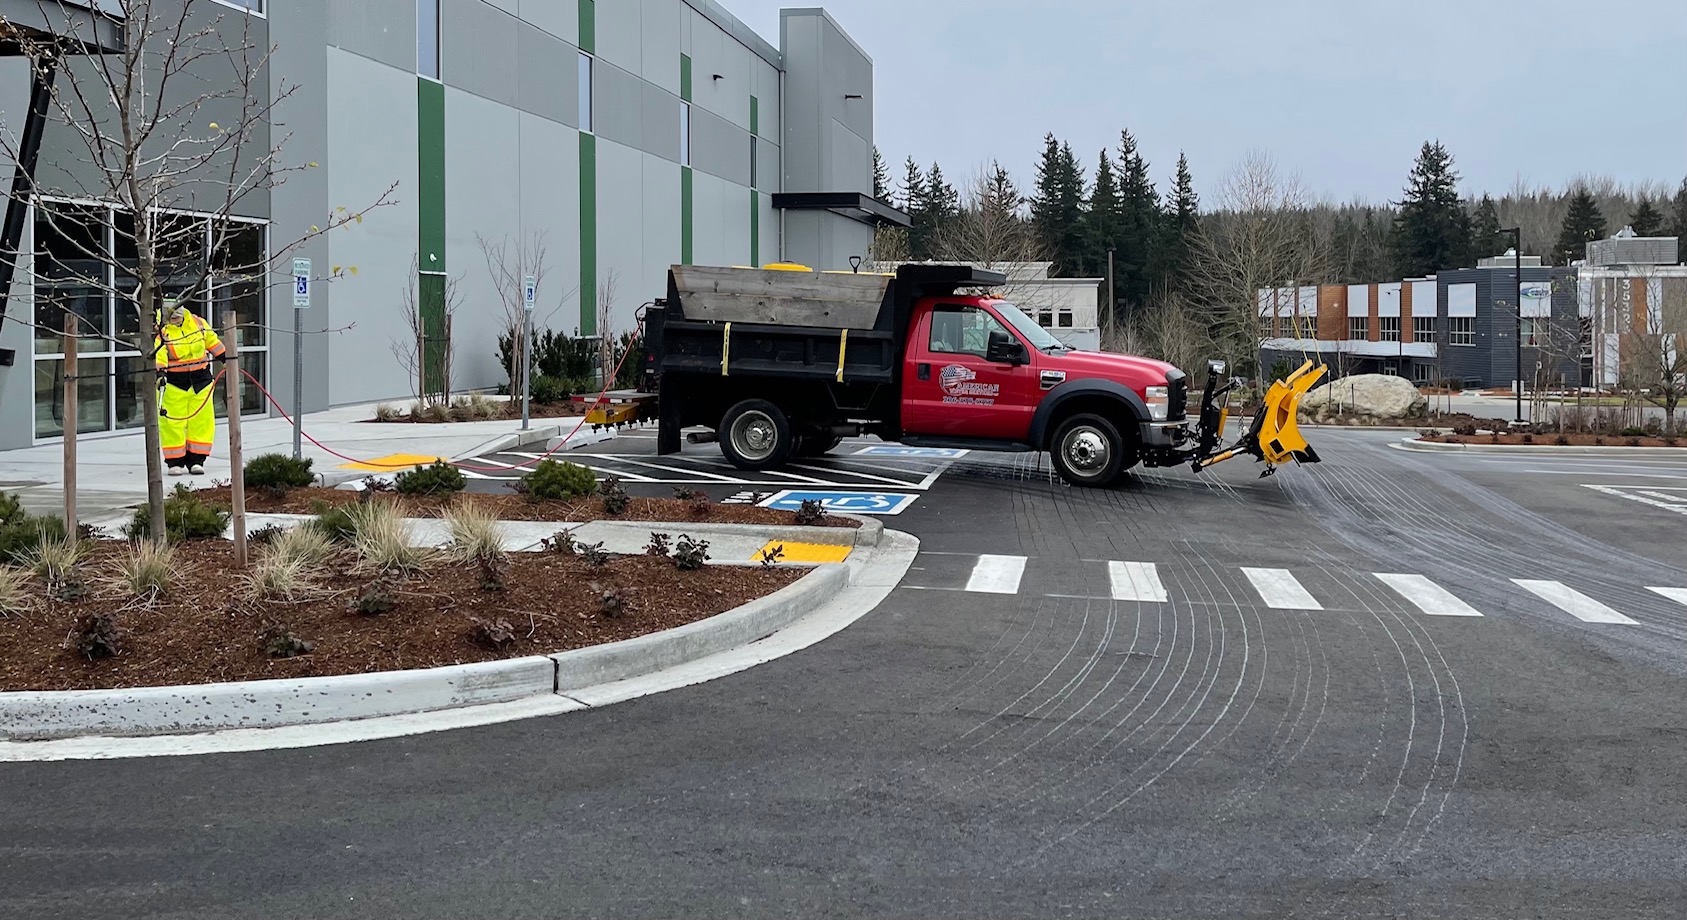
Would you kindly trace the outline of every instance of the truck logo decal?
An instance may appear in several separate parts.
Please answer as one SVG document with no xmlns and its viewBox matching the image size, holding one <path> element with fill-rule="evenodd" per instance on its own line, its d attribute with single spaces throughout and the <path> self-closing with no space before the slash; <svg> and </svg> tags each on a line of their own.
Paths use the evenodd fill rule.
<svg viewBox="0 0 1687 920">
<path fill-rule="evenodd" d="M 976 382 L 976 372 L 964 366 L 951 364 L 943 367 L 939 375 L 939 383 L 944 395 L 943 402 L 966 404 L 993 405 L 1000 389 L 999 385 Z"/>
</svg>

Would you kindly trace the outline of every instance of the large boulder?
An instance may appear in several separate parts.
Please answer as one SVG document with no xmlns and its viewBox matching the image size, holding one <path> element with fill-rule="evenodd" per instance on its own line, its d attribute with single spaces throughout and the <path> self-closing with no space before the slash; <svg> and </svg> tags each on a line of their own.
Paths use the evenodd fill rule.
<svg viewBox="0 0 1687 920">
<path fill-rule="evenodd" d="M 1411 381 L 1397 376 L 1377 374 L 1362 374 L 1344 377 L 1311 390 L 1300 402 L 1300 415 L 1319 421 L 1326 421 L 1338 416 L 1358 417 L 1363 419 L 1390 420 L 1424 417 L 1429 402 Z"/>
</svg>

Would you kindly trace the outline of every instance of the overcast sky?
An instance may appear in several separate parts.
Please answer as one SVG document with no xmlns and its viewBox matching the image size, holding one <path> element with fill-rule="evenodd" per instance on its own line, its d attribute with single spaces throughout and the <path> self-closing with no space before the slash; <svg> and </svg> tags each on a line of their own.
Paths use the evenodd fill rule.
<svg viewBox="0 0 1687 920">
<path fill-rule="evenodd" d="M 1517 179 L 1558 187 L 1581 174 L 1608 175 L 1625 184 L 1655 179 L 1675 188 L 1687 174 L 1687 0 L 1635 0 L 1606 7 L 1580 0 L 830 0 L 823 5 L 875 60 L 876 142 L 898 178 L 906 155 L 965 174 L 995 156 L 1028 188 L 1045 133 L 1069 140 L 1091 176 L 1100 148 L 1116 146 L 1120 127 L 1135 133 L 1161 189 L 1167 187 L 1179 150 L 1185 150 L 1202 195 L 1251 147 L 1268 151 L 1327 200 L 1396 200 L 1421 143 L 1436 137 L 1452 151 L 1466 192 L 1504 192 Z M 813 5 L 775 0 L 720 0 L 726 7 L 777 46 L 780 6 Z"/>
</svg>

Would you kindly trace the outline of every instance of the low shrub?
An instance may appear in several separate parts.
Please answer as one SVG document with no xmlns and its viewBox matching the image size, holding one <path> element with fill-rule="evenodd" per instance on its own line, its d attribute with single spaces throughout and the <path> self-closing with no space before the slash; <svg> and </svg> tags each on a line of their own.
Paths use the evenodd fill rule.
<svg viewBox="0 0 1687 920">
<path fill-rule="evenodd" d="M 626 611 L 631 589 L 612 587 L 605 588 L 596 583 L 589 585 L 591 591 L 598 601 L 600 614 L 606 618 L 617 619 Z"/>
<path fill-rule="evenodd" d="M 294 601 L 315 594 L 318 588 L 315 572 L 319 571 L 301 558 L 268 554 L 260 558 L 244 578 L 246 595 L 255 601 Z"/>
<path fill-rule="evenodd" d="M 315 642 L 300 638 L 285 626 L 275 625 L 264 631 L 261 637 L 264 651 L 267 657 L 278 659 L 285 659 L 303 656 L 314 652 Z"/>
<path fill-rule="evenodd" d="M 444 519 L 451 537 L 446 551 L 449 558 L 457 562 L 477 562 L 483 560 L 502 561 L 506 556 L 498 520 L 494 514 L 475 504 L 466 503 L 448 509 Z"/>
<path fill-rule="evenodd" d="M 1565 434 L 1559 434 L 1554 439 L 1554 444 L 1560 446 L 1566 446 L 1570 444 L 1570 440 Z"/>
<path fill-rule="evenodd" d="M 1521 443 L 1526 444 L 1532 444 L 1534 441 L 1534 434 L 1526 432 L 1520 436 Z"/>
<path fill-rule="evenodd" d="M 265 547 L 270 545 L 278 538 L 290 530 L 277 524 L 270 524 L 248 532 L 247 538 L 249 546 L 260 547 Z"/>
<path fill-rule="evenodd" d="M 1638 437 L 1628 437 L 1625 442 L 1626 446 L 1633 447 L 1638 447 L 1642 445 L 1642 440 Z"/>
<path fill-rule="evenodd" d="M 546 551 L 570 556 L 577 555 L 577 543 L 571 531 L 559 531 L 550 537 L 541 539 L 540 544 L 541 548 Z"/>
<path fill-rule="evenodd" d="M 0 619 L 25 612 L 31 605 L 31 576 L 26 570 L 11 566 L 0 566 Z"/>
<path fill-rule="evenodd" d="M 243 482 L 247 489 L 279 489 L 283 490 L 309 487 L 315 483 L 315 477 L 312 472 L 313 460 L 309 458 L 296 459 L 283 454 L 270 453 L 257 456 L 246 463 L 242 472 Z"/>
<path fill-rule="evenodd" d="M 760 563 L 764 566 L 771 566 L 777 563 L 783 559 L 785 552 L 783 544 L 777 545 L 765 548 L 760 552 Z"/>
<path fill-rule="evenodd" d="M 431 403 L 424 407 L 419 415 L 413 413 L 413 417 L 428 423 L 442 423 L 450 421 L 450 411 L 448 406 L 443 403 Z"/>
<path fill-rule="evenodd" d="M 82 616 L 72 629 L 65 640 L 64 647 L 81 655 L 91 661 L 118 656 L 128 635 L 113 613 L 95 613 Z"/>
<path fill-rule="evenodd" d="M 698 490 L 688 502 L 690 513 L 695 517 L 703 518 L 707 517 L 712 513 L 714 505 L 706 491 Z"/>
<path fill-rule="evenodd" d="M 514 643 L 516 636 L 513 628 L 507 620 L 501 619 L 489 620 L 474 616 L 471 620 L 470 638 L 475 644 L 495 650 L 501 651 Z"/>
<path fill-rule="evenodd" d="M 1593 440 L 1594 446 L 1604 446 L 1606 442 L 1604 436 L 1595 436 Z"/>
<path fill-rule="evenodd" d="M 315 507 L 316 517 L 307 525 L 308 529 L 314 530 L 332 542 L 349 544 L 354 541 L 358 526 L 357 518 L 352 507 L 340 506 L 331 508 L 320 502 Z"/>
<path fill-rule="evenodd" d="M 267 558 L 273 558 L 297 560 L 310 567 L 320 567 L 336 553 L 335 543 L 324 533 L 315 527 L 300 526 L 288 530 L 276 537 L 266 549 L 265 554 Z"/>
<path fill-rule="evenodd" d="M 150 601 L 168 593 L 175 562 L 174 544 L 162 544 L 152 541 L 140 541 L 129 545 L 119 565 L 119 573 L 124 586 L 132 596 Z"/>
<path fill-rule="evenodd" d="M 385 579 L 377 578 L 364 586 L 356 597 L 348 603 L 349 608 L 362 615 L 373 616 L 389 612 L 397 606 L 397 600 L 389 583 Z"/>
<path fill-rule="evenodd" d="M 594 568 L 600 568 L 608 565 L 612 558 L 611 554 L 604 550 L 602 541 L 597 543 L 578 545 L 578 554 L 587 565 Z"/>
<path fill-rule="evenodd" d="M 599 488 L 603 509 L 606 514 L 613 516 L 618 516 L 626 511 L 630 503 L 630 496 L 622 486 L 618 477 L 606 477 Z"/>
<path fill-rule="evenodd" d="M 1454 434 L 1468 437 L 1476 435 L 1476 425 L 1472 422 L 1461 422 L 1454 425 L 1452 430 Z"/>
<path fill-rule="evenodd" d="M 561 500 L 587 496 L 597 489 L 598 483 L 596 476 L 591 470 L 573 463 L 544 459 L 520 480 L 526 495 L 533 500 Z"/>
<path fill-rule="evenodd" d="M 386 403 L 380 403 L 375 408 L 375 420 L 379 422 L 393 422 L 397 421 L 403 417 L 402 412 L 396 407 Z"/>
<path fill-rule="evenodd" d="M 795 515 L 796 524 L 805 526 L 819 524 L 826 520 L 828 516 L 824 506 L 819 500 L 809 499 L 802 501 Z"/>
<path fill-rule="evenodd" d="M 533 403 L 540 404 L 553 404 L 565 401 L 570 395 L 568 382 L 562 379 L 546 375 L 538 375 L 531 380 L 530 398 Z"/>
<path fill-rule="evenodd" d="M 361 562 L 367 568 L 384 572 L 409 573 L 418 571 L 425 567 L 434 555 L 430 549 L 416 545 L 408 526 L 398 510 L 388 503 L 362 505 L 355 516 L 357 530 L 352 542 Z"/>
<path fill-rule="evenodd" d="M 0 493 L 0 525 L 9 525 L 23 520 L 29 516 L 22 506 L 20 497 L 14 493 Z"/>
<path fill-rule="evenodd" d="M 24 563 L 27 568 L 50 585 L 57 586 L 69 579 L 84 555 L 84 544 L 66 536 L 50 540 L 43 539 L 25 558 Z"/>
<path fill-rule="evenodd" d="M 506 587 L 504 575 L 508 566 L 507 558 L 500 556 L 479 556 L 474 559 L 482 592 L 499 593 L 504 591 Z"/>
<path fill-rule="evenodd" d="M 394 478 L 394 488 L 402 494 L 437 495 L 457 493 L 466 488 L 467 482 L 461 471 L 449 463 L 440 461 L 428 466 L 417 466 L 411 470 L 398 473 Z"/>
<path fill-rule="evenodd" d="M 646 555 L 656 557 L 667 558 L 671 555 L 670 535 L 663 533 L 657 533 L 653 532 L 645 550 Z"/>
<path fill-rule="evenodd" d="M 685 501 L 693 500 L 698 491 L 688 486 L 681 485 L 672 487 L 673 497 L 678 500 Z"/>
<path fill-rule="evenodd" d="M 61 541 L 67 537 L 63 519 L 56 516 L 23 516 L 0 526 L 0 564 L 24 564 L 42 543 Z"/>
<path fill-rule="evenodd" d="M 164 502 L 164 511 L 166 535 L 169 540 L 178 541 L 213 539 L 221 538 L 226 531 L 232 514 L 227 507 L 210 505 L 186 485 L 178 484 Z M 125 529 L 125 535 L 132 540 L 152 538 L 150 510 L 144 505 L 137 509 Z"/>
<path fill-rule="evenodd" d="M 1626 426 L 1616 433 L 1623 437 L 1641 437 L 1647 434 L 1644 428 L 1636 426 Z"/>
<path fill-rule="evenodd" d="M 672 557 L 677 568 L 683 571 L 692 571 L 702 569 L 710 557 L 707 551 L 710 542 L 703 540 L 695 541 L 687 535 L 681 535 L 675 545 L 674 553 Z"/>
</svg>

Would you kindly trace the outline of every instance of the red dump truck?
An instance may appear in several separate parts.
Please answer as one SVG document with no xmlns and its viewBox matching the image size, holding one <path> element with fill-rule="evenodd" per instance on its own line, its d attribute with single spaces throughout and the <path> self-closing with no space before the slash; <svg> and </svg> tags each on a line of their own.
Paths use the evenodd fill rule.
<svg viewBox="0 0 1687 920">
<path fill-rule="evenodd" d="M 1229 448 L 1218 447 L 1233 381 L 1225 381 L 1223 364 L 1210 365 L 1197 418 L 1187 418 L 1188 379 L 1183 371 L 1161 360 L 1120 354 L 1078 351 L 1064 345 L 1014 305 L 989 294 L 1007 283 L 1004 275 L 967 265 L 905 264 L 892 274 L 812 271 L 799 266 L 743 267 L 673 266 L 666 295 L 645 310 L 640 394 L 618 394 L 615 403 L 592 410 L 589 422 L 615 424 L 653 417 L 658 421 L 658 454 L 680 452 L 683 428 L 703 427 L 690 441 L 716 440 L 728 461 L 745 470 L 777 469 L 791 459 L 825 454 L 847 436 L 870 435 L 903 445 L 1009 451 L 1048 451 L 1057 472 L 1073 486 L 1107 486 L 1135 465 L 1191 464 L 1197 470 L 1235 455 L 1250 455 L 1266 464 L 1266 476 L 1284 461 L 1318 461 L 1294 425 L 1297 400 L 1323 372 L 1308 365 L 1287 381 L 1276 383 L 1247 431 Z"/>
</svg>

